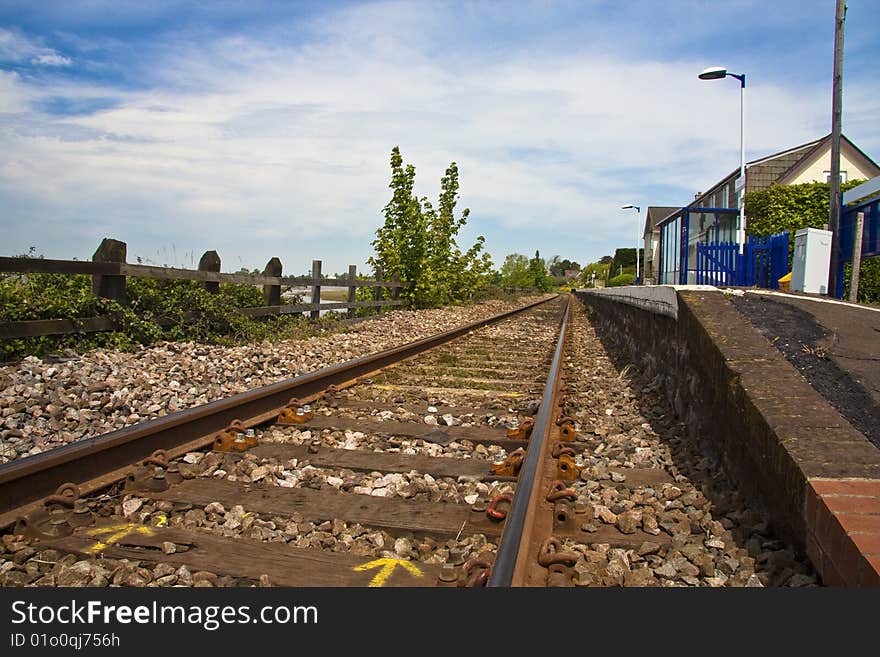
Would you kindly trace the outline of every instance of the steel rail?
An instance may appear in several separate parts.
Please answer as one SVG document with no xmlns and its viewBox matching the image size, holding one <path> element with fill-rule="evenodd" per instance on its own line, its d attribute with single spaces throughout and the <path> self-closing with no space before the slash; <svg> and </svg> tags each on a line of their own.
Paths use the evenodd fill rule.
<svg viewBox="0 0 880 657">
<path fill-rule="evenodd" d="M 535 512 L 537 497 L 536 479 L 539 475 L 538 466 L 543 459 L 548 441 L 548 435 L 555 421 L 554 416 L 555 400 L 562 364 L 571 297 L 568 297 L 561 322 L 558 341 L 527 451 L 527 455 L 522 464 L 513 499 L 506 521 L 487 586 L 492 587 L 509 587 L 513 585 L 514 574 L 517 569 L 521 552 L 527 552 L 526 545 L 530 538 L 526 526 L 529 514 Z"/>
<path fill-rule="evenodd" d="M 212 434 L 224 429 L 233 419 L 248 420 L 265 416 L 261 421 L 268 421 L 293 398 L 304 398 L 321 392 L 331 385 L 343 384 L 443 344 L 474 330 L 497 322 L 558 298 L 557 296 L 530 303 L 524 306 L 438 334 L 373 354 L 354 359 L 299 376 L 131 426 L 0 465 L 0 518 L 8 523 L 11 513 L 26 505 L 33 504 L 56 491 L 58 486 L 67 482 L 81 484 L 104 477 L 103 486 L 111 483 L 107 478 L 147 457 L 157 449 L 172 450 L 182 444 L 193 450 L 210 443 Z"/>
</svg>

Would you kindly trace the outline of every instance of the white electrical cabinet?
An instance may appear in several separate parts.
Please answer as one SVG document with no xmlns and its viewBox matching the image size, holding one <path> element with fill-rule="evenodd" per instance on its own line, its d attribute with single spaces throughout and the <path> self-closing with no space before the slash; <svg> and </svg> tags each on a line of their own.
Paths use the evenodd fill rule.
<svg viewBox="0 0 880 657">
<path fill-rule="evenodd" d="M 807 228 L 796 231 L 790 290 L 808 293 L 827 294 L 831 251 L 832 234 L 830 231 L 811 228 Z"/>
</svg>

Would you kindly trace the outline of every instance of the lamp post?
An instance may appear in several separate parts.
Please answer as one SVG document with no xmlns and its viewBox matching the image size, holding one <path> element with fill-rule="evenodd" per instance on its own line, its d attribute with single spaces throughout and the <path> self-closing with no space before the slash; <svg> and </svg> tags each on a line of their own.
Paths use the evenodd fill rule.
<svg viewBox="0 0 880 657">
<path fill-rule="evenodd" d="M 737 183 L 738 187 L 738 200 L 740 212 L 737 238 L 740 254 L 744 251 L 745 234 L 746 224 L 744 206 L 745 182 L 745 153 L 744 138 L 745 134 L 744 111 L 746 74 L 737 74 L 728 72 L 725 67 L 711 67 L 702 71 L 698 76 L 700 80 L 711 80 L 723 78 L 728 76 L 738 79 L 741 85 L 740 148 L 741 161 L 740 166 L 740 177 Z"/>
<path fill-rule="evenodd" d="M 633 205 L 625 205 L 621 209 L 637 209 L 637 234 L 635 255 L 636 267 L 636 284 L 640 283 L 639 282 L 639 241 L 641 237 L 641 223 L 638 217 L 640 213 L 640 207 Z"/>
</svg>

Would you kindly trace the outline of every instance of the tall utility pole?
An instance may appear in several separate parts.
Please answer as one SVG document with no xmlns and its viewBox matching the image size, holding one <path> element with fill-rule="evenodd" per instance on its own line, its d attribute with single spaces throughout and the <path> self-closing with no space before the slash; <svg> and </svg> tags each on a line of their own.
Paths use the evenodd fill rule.
<svg viewBox="0 0 880 657">
<path fill-rule="evenodd" d="M 831 163 L 830 170 L 829 227 L 832 234 L 828 296 L 836 297 L 839 284 L 838 273 L 840 258 L 839 226 L 840 216 L 840 148 L 841 130 L 844 27 L 846 8 L 846 0 L 836 0 L 833 77 Z"/>
</svg>

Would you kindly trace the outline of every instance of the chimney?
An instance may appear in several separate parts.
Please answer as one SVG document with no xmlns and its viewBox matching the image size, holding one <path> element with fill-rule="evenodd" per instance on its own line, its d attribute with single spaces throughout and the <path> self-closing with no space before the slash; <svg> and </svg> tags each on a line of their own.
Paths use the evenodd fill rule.
<svg viewBox="0 0 880 657">
<path fill-rule="evenodd" d="M 698 200 L 702 197 L 703 193 L 701 192 L 697 192 L 694 196 L 694 200 Z"/>
</svg>

